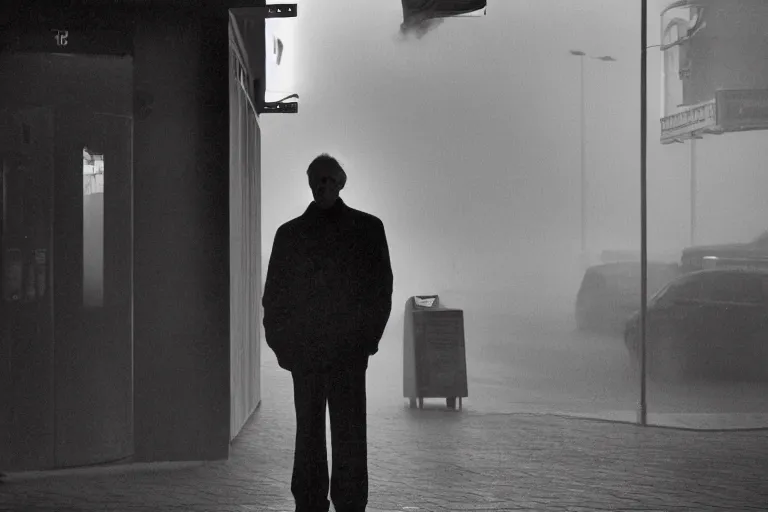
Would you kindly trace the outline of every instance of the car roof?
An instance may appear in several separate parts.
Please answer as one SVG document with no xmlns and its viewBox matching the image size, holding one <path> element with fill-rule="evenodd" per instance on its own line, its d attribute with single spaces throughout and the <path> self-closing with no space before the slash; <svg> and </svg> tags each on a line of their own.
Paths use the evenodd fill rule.
<svg viewBox="0 0 768 512">
<path fill-rule="evenodd" d="M 768 279 L 768 271 L 760 269 L 705 269 L 685 273 L 672 280 L 654 295 L 654 297 L 665 294 L 673 287 L 694 281 L 698 278 L 710 275 L 747 275 L 751 277 Z"/>
<path fill-rule="evenodd" d="M 610 262 L 589 267 L 588 271 L 597 272 L 624 272 L 627 270 L 640 270 L 640 262 Z M 677 263 L 655 262 L 647 262 L 647 268 L 665 268 L 669 267 L 672 268 L 677 266 Z"/>
<path fill-rule="evenodd" d="M 723 268 L 719 269 L 715 268 L 716 269 L 706 269 L 693 271 L 685 273 L 672 280 L 669 284 L 689 282 L 708 275 L 746 275 L 755 278 L 763 278 L 768 279 L 768 271 L 760 269 Z"/>
<path fill-rule="evenodd" d="M 715 268 L 711 269 L 703 269 L 690 272 L 684 275 L 691 276 L 695 276 L 711 274 L 749 274 L 757 276 L 768 277 L 768 269 L 752 268 Z"/>
</svg>

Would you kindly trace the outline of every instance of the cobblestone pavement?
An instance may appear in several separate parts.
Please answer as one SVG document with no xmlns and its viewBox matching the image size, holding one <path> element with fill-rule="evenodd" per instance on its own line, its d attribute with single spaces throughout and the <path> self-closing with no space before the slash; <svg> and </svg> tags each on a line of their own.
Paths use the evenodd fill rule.
<svg viewBox="0 0 768 512">
<path fill-rule="evenodd" d="M 375 356 L 369 374 L 369 433 L 371 485 L 369 510 L 376 511 L 522 510 L 541 511 L 733 511 L 766 510 L 768 485 L 763 473 L 768 465 L 768 432 L 698 432 L 636 427 L 632 425 L 537 414 L 497 414 L 485 412 L 469 397 L 462 412 L 448 411 L 428 401 L 425 410 L 409 410 L 400 395 L 400 373 L 387 370 L 399 357 L 393 351 Z M 290 376 L 278 368 L 270 352 L 264 351 L 262 405 L 233 445 L 228 462 L 143 465 L 62 472 L 58 476 L 42 475 L 13 476 L 0 487 L 0 510 L 65 512 L 70 511 L 293 511 L 289 488 L 294 424 Z"/>
</svg>

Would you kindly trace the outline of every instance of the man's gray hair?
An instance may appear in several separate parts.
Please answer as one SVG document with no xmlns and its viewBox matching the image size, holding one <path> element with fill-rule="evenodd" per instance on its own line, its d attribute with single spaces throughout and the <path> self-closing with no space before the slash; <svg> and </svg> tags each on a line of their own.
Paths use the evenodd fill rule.
<svg viewBox="0 0 768 512">
<path fill-rule="evenodd" d="M 315 158 L 310 164 L 307 171 L 308 176 L 317 171 L 324 170 L 332 171 L 335 175 L 340 177 L 339 181 L 341 186 L 345 185 L 347 180 L 347 176 L 343 168 L 335 158 L 326 153 L 323 153 Z"/>
</svg>

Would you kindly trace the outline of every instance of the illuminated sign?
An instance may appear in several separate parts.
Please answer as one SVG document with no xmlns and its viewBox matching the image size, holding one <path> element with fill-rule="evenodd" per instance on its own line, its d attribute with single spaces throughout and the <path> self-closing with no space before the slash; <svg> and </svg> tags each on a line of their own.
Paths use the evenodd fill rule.
<svg viewBox="0 0 768 512">
<path fill-rule="evenodd" d="M 295 88 L 295 51 L 296 47 L 294 33 L 296 18 L 278 17 L 265 19 L 266 79 L 265 102 L 277 101 L 297 92 Z"/>
<path fill-rule="evenodd" d="M 735 90 L 720 90 L 715 93 L 715 99 L 661 119 L 661 142 L 665 144 L 686 139 L 701 133 L 719 133 L 768 129 L 768 89 L 739 89 Z"/>
<path fill-rule="evenodd" d="M 768 90 L 722 90 L 716 92 L 718 119 L 718 125 L 726 131 L 736 131 L 768 129 Z"/>
</svg>

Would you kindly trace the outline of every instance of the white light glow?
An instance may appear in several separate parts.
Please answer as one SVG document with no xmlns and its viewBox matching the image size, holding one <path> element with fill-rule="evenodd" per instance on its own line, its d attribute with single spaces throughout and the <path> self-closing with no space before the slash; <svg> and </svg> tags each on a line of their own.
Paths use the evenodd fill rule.
<svg viewBox="0 0 768 512">
<path fill-rule="evenodd" d="M 266 81 L 265 102 L 276 101 L 296 92 L 295 75 L 296 46 L 295 41 L 295 18 L 270 18 L 265 21 L 266 75 Z"/>
</svg>

